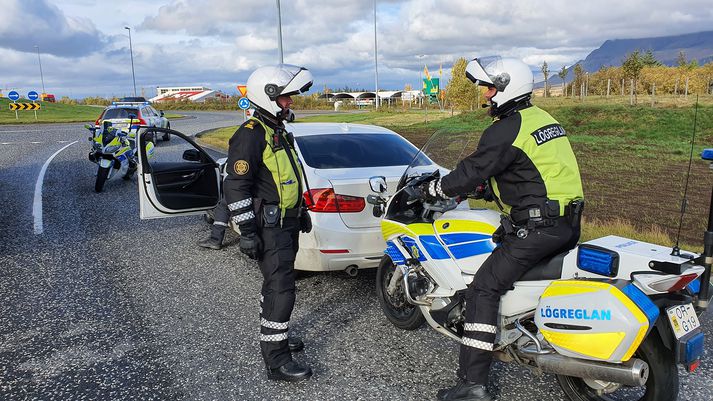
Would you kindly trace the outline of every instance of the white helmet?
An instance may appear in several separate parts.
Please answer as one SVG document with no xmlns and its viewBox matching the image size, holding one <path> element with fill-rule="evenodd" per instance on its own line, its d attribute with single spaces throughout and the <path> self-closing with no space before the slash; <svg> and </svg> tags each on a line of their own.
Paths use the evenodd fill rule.
<svg viewBox="0 0 713 401">
<path fill-rule="evenodd" d="M 497 91 L 496 95 L 491 99 L 493 105 L 496 109 L 513 100 L 519 100 L 532 93 L 534 80 L 533 73 L 525 63 L 518 59 L 511 58 L 489 57 L 490 58 L 474 59 L 467 64 L 466 71 L 466 77 L 477 85 L 495 87 Z"/>
<path fill-rule="evenodd" d="M 279 119 L 283 119 L 281 107 L 276 102 L 277 96 L 283 96 L 294 95 L 306 92 L 312 86 L 313 80 L 312 74 L 305 68 L 297 66 L 284 64 L 274 66 L 266 66 L 256 69 L 250 76 L 247 81 L 247 97 L 256 107 L 274 117 Z"/>
</svg>

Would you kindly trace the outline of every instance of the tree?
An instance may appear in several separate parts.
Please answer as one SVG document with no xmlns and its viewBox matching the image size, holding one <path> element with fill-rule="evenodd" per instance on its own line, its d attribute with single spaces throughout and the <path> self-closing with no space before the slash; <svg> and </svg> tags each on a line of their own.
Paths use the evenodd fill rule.
<svg viewBox="0 0 713 401">
<path fill-rule="evenodd" d="M 467 62 L 465 58 L 458 58 L 455 62 L 452 68 L 452 76 L 446 87 L 446 97 L 454 107 L 459 110 L 472 110 L 477 104 L 479 94 L 477 85 L 475 85 L 466 77 L 465 72 Z"/>
<path fill-rule="evenodd" d="M 569 71 L 565 68 L 567 67 L 563 65 L 561 69 L 558 73 L 559 78 L 562 78 L 563 98 L 566 94 L 566 80 L 568 72 Z"/>
<path fill-rule="evenodd" d="M 546 61 L 543 61 L 541 68 L 544 78 L 544 90 L 543 97 L 548 97 L 549 88 L 548 87 L 548 80 L 550 71 L 549 70 L 548 65 Z"/>
<path fill-rule="evenodd" d="M 572 83 L 573 87 L 572 93 L 573 95 L 575 94 L 575 90 L 576 88 L 580 88 L 580 96 L 584 95 L 581 91 L 582 84 L 584 83 L 584 77 L 585 73 L 584 69 L 581 64 L 576 64 L 574 67 L 574 79 Z"/>
<path fill-rule="evenodd" d="M 641 58 L 641 63 L 642 63 L 644 67 L 652 67 L 661 66 L 662 64 L 661 62 L 657 60 L 653 54 L 652 50 L 647 50 Z"/>
<path fill-rule="evenodd" d="M 637 81 L 644 66 L 642 60 L 639 50 L 636 50 L 628 55 L 626 59 L 622 62 L 622 67 L 625 77 L 633 80 L 634 104 L 637 100 L 637 93 L 636 89 L 637 85 Z"/>
</svg>

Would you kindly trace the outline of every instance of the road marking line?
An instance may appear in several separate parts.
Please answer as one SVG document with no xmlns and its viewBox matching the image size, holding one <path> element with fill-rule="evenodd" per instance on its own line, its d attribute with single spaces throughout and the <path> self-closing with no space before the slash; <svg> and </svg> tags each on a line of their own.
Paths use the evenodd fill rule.
<svg viewBox="0 0 713 401">
<path fill-rule="evenodd" d="M 43 233 L 42 198 L 42 189 L 44 176 L 51 161 L 62 151 L 73 144 L 79 141 L 75 141 L 63 147 L 50 156 L 45 162 L 40 171 L 35 187 L 33 205 L 34 229 L 34 234 L 38 235 Z"/>
<path fill-rule="evenodd" d="M 40 144 L 43 142 L 36 141 L 32 141 L 29 143 L 34 144 Z"/>
</svg>

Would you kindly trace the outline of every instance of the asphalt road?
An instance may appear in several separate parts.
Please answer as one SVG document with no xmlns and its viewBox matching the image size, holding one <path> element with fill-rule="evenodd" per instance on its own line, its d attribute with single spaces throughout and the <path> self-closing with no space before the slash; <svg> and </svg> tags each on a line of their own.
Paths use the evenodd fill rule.
<svg viewBox="0 0 713 401">
<path fill-rule="evenodd" d="M 312 365 L 314 376 L 309 382 L 293 384 L 266 381 L 257 341 L 260 274 L 255 263 L 240 255 L 232 235 L 227 238 L 233 245 L 220 251 L 203 250 L 194 244 L 209 232 L 201 217 L 181 217 L 144 221 L 139 220 L 136 180 L 111 179 L 100 195 L 93 192 L 96 166 L 86 159 L 88 133 L 78 124 L 0 126 L 0 395 L 0 400 L 93 400 L 174 399 L 199 400 L 435 400 L 435 390 L 453 384 L 458 352 L 456 344 L 426 327 L 410 332 L 397 330 L 383 317 L 375 296 L 373 272 L 363 271 L 354 279 L 340 273 L 310 274 L 298 281 L 297 304 L 290 328 L 305 340 L 306 350 L 295 357 Z M 517 366 L 495 363 L 489 389 L 502 400 L 561 400 L 564 396 L 552 375 L 537 376 Z M 713 400 L 713 356 L 707 348 L 701 367 L 695 374 L 681 373 L 680 400 Z M 197 118 L 172 121 L 172 128 L 191 134 L 210 128 L 239 124 L 243 113 L 190 113 Z M 37 235 L 33 207 L 36 180 L 49 156 L 76 140 L 48 163 L 42 187 L 43 232 Z M 703 320 L 709 343 L 713 337 L 710 310 Z M 173 142 L 158 144 L 157 151 L 170 151 Z"/>
</svg>

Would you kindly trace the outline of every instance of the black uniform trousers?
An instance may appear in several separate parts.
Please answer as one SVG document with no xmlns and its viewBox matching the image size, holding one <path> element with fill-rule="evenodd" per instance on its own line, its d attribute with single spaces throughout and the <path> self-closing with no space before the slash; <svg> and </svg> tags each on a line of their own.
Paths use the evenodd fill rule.
<svg viewBox="0 0 713 401">
<path fill-rule="evenodd" d="M 466 290 L 466 313 L 463 342 L 460 348 L 458 376 L 463 379 L 480 384 L 486 384 L 492 357 L 492 351 L 496 337 L 498 314 L 501 296 L 513 288 L 513 284 L 529 269 L 543 259 L 572 248 L 579 240 L 579 223 L 574 229 L 566 217 L 555 218 L 555 226 L 531 229 L 526 238 L 522 239 L 513 234 L 504 235 L 501 243 L 485 261 L 476 274 L 473 281 Z"/>
<path fill-rule="evenodd" d="M 299 225 L 297 217 L 285 217 L 282 221 L 282 227 L 260 227 L 258 233 L 263 243 L 263 252 L 258 262 L 261 271 L 263 275 L 263 283 L 261 293 L 261 310 L 260 314 L 261 326 L 260 343 L 262 355 L 268 368 L 278 368 L 291 360 L 291 354 L 289 350 L 287 341 L 289 320 L 295 303 L 295 280 L 294 265 L 296 254 L 299 248 Z"/>
<path fill-rule="evenodd" d="M 214 209 L 214 220 L 213 224 L 211 228 L 211 237 L 221 242 L 223 241 L 228 224 L 230 215 L 225 198 L 223 197 L 220 201 L 218 205 Z"/>
</svg>

